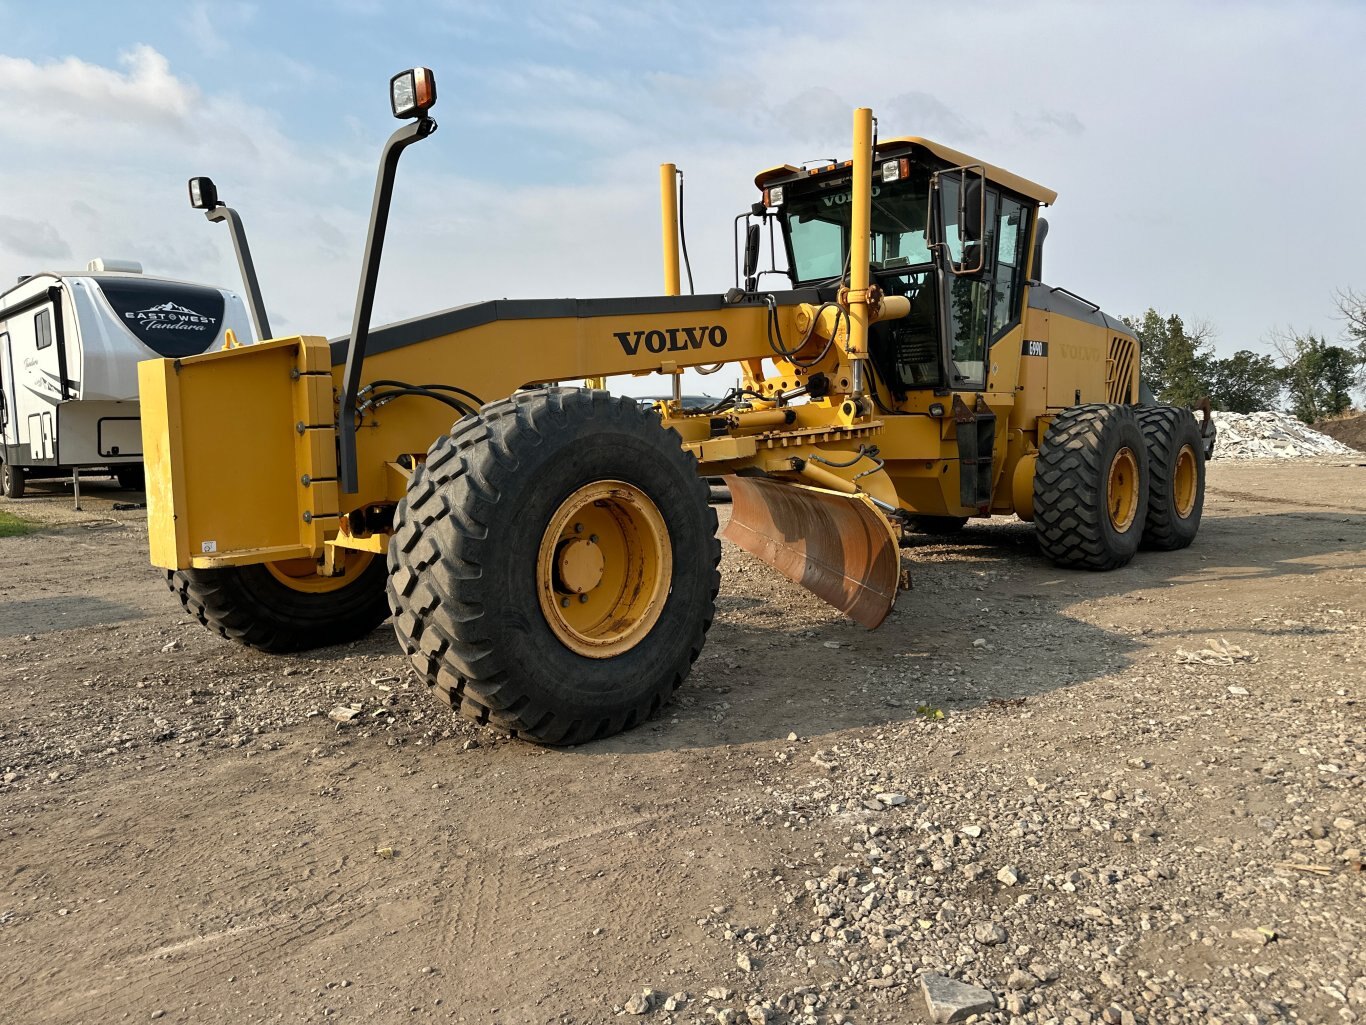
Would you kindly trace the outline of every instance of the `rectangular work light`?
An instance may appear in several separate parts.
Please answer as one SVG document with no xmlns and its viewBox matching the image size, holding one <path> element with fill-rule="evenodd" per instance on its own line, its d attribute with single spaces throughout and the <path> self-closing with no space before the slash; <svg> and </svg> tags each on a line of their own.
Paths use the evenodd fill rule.
<svg viewBox="0 0 1366 1025">
<path fill-rule="evenodd" d="M 393 115 L 397 118 L 409 118 L 424 115 L 436 102 L 436 89 L 434 75 L 430 69 L 420 67 L 404 71 L 391 78 L 391 104 Z"/>
<path fill-rule="evenodd" d="M 196 209 L 205 210 L 210 210 L 218 206 L 218 195 L 212 179 L 208 177 L 195 177 L 188 180 L 189 193 L 191 206 Z"/>
</svg>

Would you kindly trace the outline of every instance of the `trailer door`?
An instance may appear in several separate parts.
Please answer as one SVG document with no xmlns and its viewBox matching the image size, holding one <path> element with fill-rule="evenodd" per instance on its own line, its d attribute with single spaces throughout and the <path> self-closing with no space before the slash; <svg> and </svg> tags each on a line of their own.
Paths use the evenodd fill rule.
<svg viewBox="0 0 1366 1025">
<path fill-rule="evenodd" d="M 49 303 L 32 313 L 33 348 L 24 361 L 26 370 L 24 385 L 32 394 L 28 398 L 29 441 L 33 462 L 54 462 L 57 456 L 54 417 L 55 406 L 63 397 L 64 361 L 64 347 L 55 336 L 53 305 Z"/>
<path fill-rule="evenodd" d="M 12 413 L 14 402 L 12 387 L 13 378 L 10 345 L 10 338 L 8 332 L 0 332 L 0 443 L 6 446 L 18 444 L 17 430 Z"/>
</svg>

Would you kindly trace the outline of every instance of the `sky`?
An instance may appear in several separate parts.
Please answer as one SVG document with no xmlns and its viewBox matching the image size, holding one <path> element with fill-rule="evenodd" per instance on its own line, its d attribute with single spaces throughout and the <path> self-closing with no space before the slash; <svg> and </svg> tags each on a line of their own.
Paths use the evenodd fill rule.
<svg viewBox="0 0 1366 1025">
<path fill-rule="evenodd" d="M 752 176 L 770 165 L 849 155 L 852 108 L 872 106 L 882 136 L 925 135 L 1055 189 L 1044 275 L 1121 316 L 1153 308 L 1210 325 L 1218 352 L 1270 351 L 1273 332 L 1291 329 L 1341 337 L 1334 291 L 1366 288 L 1366 1 L 1337 2 L 917 2 L 653 3 L 648 0 L 439 0 L 409 5 L 370 1 L 0 3 L 0 283 L 37 270 L 82 267 L 94 256 L 140 260 L 147 272 L 237 289 L 240 281 L 227 232 L 187 206 L 185 179 L 206 173 L 245 221 L 275 335 L 348 332 L 379 151 L 391 130 L 388 77 L 416 64 L 435 70 L 440 131 L 403 156 L 376 303 L 376 324 L 488 298 L 641 295 L 662 292 L 657 165 L 670 160 L 684 169 L 686 229 L 697 290 L 719 292 L 733 284 L 732 219 L 757 198 Z"/>
</svg>

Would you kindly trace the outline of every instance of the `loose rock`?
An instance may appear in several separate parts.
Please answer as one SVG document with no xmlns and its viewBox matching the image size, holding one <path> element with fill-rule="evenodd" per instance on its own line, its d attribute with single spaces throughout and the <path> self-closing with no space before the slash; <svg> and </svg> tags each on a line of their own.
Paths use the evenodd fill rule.
<svg viewBox="0 0 1366 1025">
<path fill-rule="evenodd" d="M 973 1015 L 985 1013 L 996 1009 L 996 999 L 990 991 L 940 975 L 927 973 L 920 976 L 921 989 L 931 1020 L 939 1025 L 963 1021 Z"/>
</svg>

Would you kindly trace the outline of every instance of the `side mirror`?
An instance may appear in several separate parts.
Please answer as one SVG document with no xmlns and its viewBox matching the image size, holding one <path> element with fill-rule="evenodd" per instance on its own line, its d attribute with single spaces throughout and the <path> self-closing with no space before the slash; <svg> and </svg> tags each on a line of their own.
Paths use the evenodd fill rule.
<svg viewBox="0 0 1366 1025">
<path fill-rule="evenodd" d="M 943 248 L 947 269 L 954 275 L 967 276 L 979 274 L 986 268 L 988 255 L 983 236 L 987 218 L 986 205 L 985 171 L 979 164 L 946 169 L 935 174 L 932 180 L 932 197 L 937 198 L 932 221 L 936 221 L 932 245 Z M 949 224 L 954 225 L 955 235 L 949 236 Z M 956 241 L 956 245 L 949 243 L 952 236 Z"/>
<path fill-rule="evenodd" d="M 982 238 L 985 196 L 981 178 L 973 178 L 967 182 L 960 195 L 960 205 L 958 223 L 960 240 L 969 245 L 978 244 Z"/>
<path fill-rule="evenodd" d="M 1040 217 L 1037 222 L 1031 271 L 1032 280 L 1042 282 L 1043 278 L 1042 272 L 1043 268 L 1043 249 L 1045 240 L 1048 234 L 1049 226 L 1046 218 Z"/>
<path fill-rule="evenodd" d="M 744 275 L 746 282 L 746 289 L 750 291 L 754 290 L 758 265 L 760 245 L 760 227 L 756 224 L 750 224 L 747 229 L 744 259 Z"/>
</svg>

